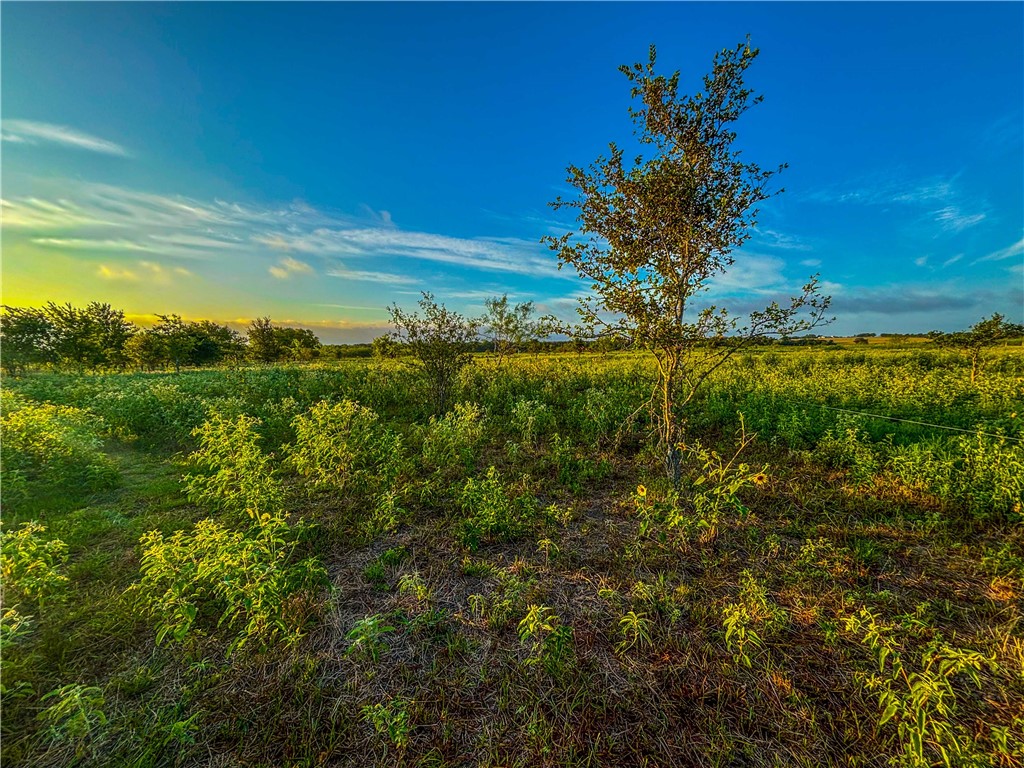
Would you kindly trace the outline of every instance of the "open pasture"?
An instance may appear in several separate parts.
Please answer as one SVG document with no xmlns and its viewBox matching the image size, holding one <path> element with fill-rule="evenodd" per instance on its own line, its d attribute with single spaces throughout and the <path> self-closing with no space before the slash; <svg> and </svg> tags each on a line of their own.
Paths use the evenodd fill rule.
<svg viewBox="0 0 1024 768">
<path fill-rule="evenodd" d="M 643 406 L 655 383 L 648 358 L 630 353 L 519 355 L 501 364 L 483 354 L 461 373 L 451 411 L 435 416 L 418 371 L 402 359 L 148 374 L 34 375 L 5 381 L 3 396 L 3 752 L 6 765 L 382 765 L 1014 766 L 1024 762 L 1024 441 L 1024 355 L 1018 346 L 993 351 L 975 382 L 962 356 L 933 348 L 884 349 L 875 343 L 861 348 L 762 349 L 738 355 L 712 379 L 687 411 L 683 483 L 667 482 Z"/>
</svg>

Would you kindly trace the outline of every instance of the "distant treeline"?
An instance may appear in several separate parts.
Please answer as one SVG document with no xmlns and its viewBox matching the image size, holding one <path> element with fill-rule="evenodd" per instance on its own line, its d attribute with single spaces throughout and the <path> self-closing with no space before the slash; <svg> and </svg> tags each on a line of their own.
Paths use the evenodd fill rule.
<svg viewBox="0 0 1024 768">
<path fill-rule="evenodd" d="M 47 367 L 80 371 L 134 368 L 147 370 L 210 366 L 242 361 L 267 362 L 314 359 L 320 355 L 323 346 L 315 334 L 307 329 L 276 326 L 266 317 L 254 320 L 243 335 L 226 326 L 210 321 L 186 321 L 177 315 L 157 315 L 159 322 L 151 328 L 142 328 L 127 320 L 123 311 L 114 309 L 108 304 L 93 302 L 82 308 L 50 302 L 41 308 L 4 306 L 0 319 L 0 362 L 7 373 L 16 374 L 32 367 Z"/>
<path fill-rule="evenodd" d="M 323 345 L 312 330 L 274 325 L 268 316 L 252 321 L 244 334 L 212 321 L 186 321 L 176 314 L 156 316 L 160 322 L 146 329 L 127 320 L 123 311 L 95 301 L 82 308 L 50 302 L 40 308 L 3 306 L 0 315 L 0 363 L 7 374 L 18 374 L 32 367 L 80 371 L 137 369 L 155 370 L 213 366 L 251 362 L 261 363 L 396 356 L 404 352 L 402 346 L 383 335 L 372 343 Z M 514 345 L 516 351 L 532 353 L 606 353 L 631 349 L 627 340 L 607 337 L 590 340 L 575 338 L 552 340 L 526 338 Z M 778 339 L 767 337 L 752 340 L 755 346 L 838 346 L 832 338 L 809 334 L 799 337 Z M 495 350 L 495 340 L 482 337 L 471 349 L 481 353 Z M 880 333 L 876 336 L 897 340 L 911 337 L 915 334 Z M 856 334 L 856 340 L 864 342 L 875 333 Z"/>
</svg>

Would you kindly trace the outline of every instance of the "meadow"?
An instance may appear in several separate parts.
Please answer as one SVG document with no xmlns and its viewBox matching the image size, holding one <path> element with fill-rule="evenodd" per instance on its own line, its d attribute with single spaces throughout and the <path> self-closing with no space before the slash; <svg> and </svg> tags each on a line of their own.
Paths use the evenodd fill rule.
<svg viewBox="0 0 1024 768">
<path fill-rule="evenodd" d="M 900 349 L 872 346 L 751 349 L 720 369 L 688 410 L 682 485 L 667 481 L 643 407 L 655 381 L 649 358 L 633 353 L 520 354 L 502 362 L 481 354 L 460 375 L 451 411 L 432 414 L 427 385 L 408 359 L 370 359 L 158 373 L 87 375 L 40 373 L 5 379 L 3 390 L 3 495 L 2 758 L 7 766 L 602 766 L 1020 766 L 1024 758 L 1024 348 L 993 349 L 976 381 L 964 356 L 924 344 Z"/>
</svg>

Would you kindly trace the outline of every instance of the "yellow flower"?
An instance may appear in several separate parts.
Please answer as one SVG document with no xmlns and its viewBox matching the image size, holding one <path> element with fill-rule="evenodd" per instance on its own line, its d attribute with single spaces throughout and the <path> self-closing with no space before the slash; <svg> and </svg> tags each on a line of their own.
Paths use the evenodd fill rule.
<svg viewBox="0 0 1024 768">
<path fill-rule="evenodd" d="M 750 478 L 753 483 L 757 486 L 761 486 L 765 484 L 768 480 L 768 476 L 763 472 L 759 472 Z"/>
<path fill-rule="evenodd" d="M 636 491 L 637 495 L 641 497 L 645 497 L 647 492 L 647 491 L 644 485 L 638 485 Z"/>
</svg>

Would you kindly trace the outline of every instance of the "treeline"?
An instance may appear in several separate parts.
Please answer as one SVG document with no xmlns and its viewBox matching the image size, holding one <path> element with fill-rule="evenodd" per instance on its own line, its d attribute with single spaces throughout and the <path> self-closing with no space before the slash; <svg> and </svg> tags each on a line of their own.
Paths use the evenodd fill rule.
<svg viewBox="0 0 1024 768">
<path fill-rule="evenodd" d="M 322 346 L 315 334 L 307 329 L 276 326 L 266 317 L 254 320 L 243 335 L 228 327 L 208 320 L 187 322 L 177 315 L 157 315 L 159 322 L 151 328 L 142 328 L 126 319 L 124 312 L 95 301 L 82 308 L 51 302 L 42 307 L 3 307 L 0 316 L 0 363 L 7 374 L 16 375 L 32 367 L 47 367 L 79 371 L 94 370 L 121 370 L 129 367 L 147 370 L 208 366 L 247 361 L 267 363 L 294 360 L 310 360 L 320 355 Z"/>
</svg>

